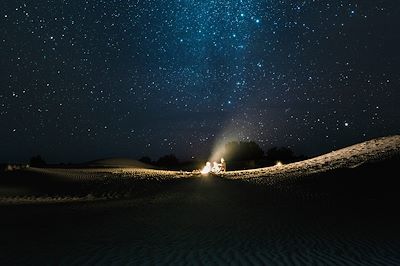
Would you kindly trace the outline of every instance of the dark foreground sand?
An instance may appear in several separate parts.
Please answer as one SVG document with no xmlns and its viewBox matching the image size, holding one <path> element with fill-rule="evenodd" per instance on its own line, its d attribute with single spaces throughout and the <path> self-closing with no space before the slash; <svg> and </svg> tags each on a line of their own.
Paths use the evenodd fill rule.
<svg viewBox="0 0 400 266">
<path fill-rule="evenodd" d="M 366 165 L 353 169 L 344 169 L 268 186 L 235 180 L 230 180 L 213 177 L 203 178 L 184 178 L 160 181 L 154 180 L 131 182 L 122 180 L 91 186 L 92 182 L 83 181 L 66 185 L 64 193 L 76 187 L 75 195 L 84 194 L 98 188 L 98 194 L 91 197 L 104 196 L 107 188 L 113 190 L 106 200 L 55 202 L 0 205 L 0 265 L 7 265 L 222 265 L 400 265 L 400 219 L 398 213 L 399 192 L 397 172 L 391 175 L 390 171 L 396 170 L 400 160 L 395 158 L 383 162 Z M 65 183 L 52 182 L 48 190 L 57 188 L 58 194 L 62 193 Z"/>
</svg>

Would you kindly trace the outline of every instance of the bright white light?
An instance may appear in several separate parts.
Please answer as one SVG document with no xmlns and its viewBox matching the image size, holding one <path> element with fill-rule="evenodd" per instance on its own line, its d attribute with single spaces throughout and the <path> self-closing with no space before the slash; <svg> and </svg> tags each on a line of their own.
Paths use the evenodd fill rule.
<svg viewBox="0 0 400 266">
<path fill-rule="evenodd" d="M 207 162 L 203 169 L 199 172 L 201 172 L 201 174 L 205 175 L 211 172 L 212 166 L 211 168 L 211 163 L 209 162 Z"/>
<path fill-rule="evenodd" d="M 278 167 L 283 165 L 284 164 L 280 161 L 277 161 L 275 165 L 275 166 L 279 166 Z"/>
<path fill-rule="evenodd" d="M 226 170 L 226 163 L 224 159 L 222 157 L 220 163 L 215 162 L 214 161 L 212 165 L 210 162 L 207 162 L 203 169 L 201 170 L 200 171 L 201 174 L 206 175 L 210 173 L 217 174 L 217 175 L 220 174 L 224 173 Z"/>
</svg>

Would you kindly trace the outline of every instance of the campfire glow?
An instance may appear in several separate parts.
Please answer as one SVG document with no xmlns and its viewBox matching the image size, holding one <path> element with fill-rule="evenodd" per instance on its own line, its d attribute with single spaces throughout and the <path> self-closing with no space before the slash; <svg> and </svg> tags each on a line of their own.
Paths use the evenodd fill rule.
<svg viewBox="0 0 400 266">
<path fill-rule="evenodd" d="M 221 158 L 221 162 L 219 163 L 215 162 L 214 161 L 212 165 L 210 162 L 207 162 L 206 164 L 200 172 L 201 174 L 206 175 L 210 173 L 216 174 L 220 174 L 226 171 L 226 164 L 223 158 Z"/>
<path fill-rule="evenodd" d="M 202 173 L 200 174 L 205 174 L 203 175 L 210 173 L 212 168 L 211 169 L 211 164 L 212 163 L 208 162 L 206 164 L 200 172 Z"/>
</svg>

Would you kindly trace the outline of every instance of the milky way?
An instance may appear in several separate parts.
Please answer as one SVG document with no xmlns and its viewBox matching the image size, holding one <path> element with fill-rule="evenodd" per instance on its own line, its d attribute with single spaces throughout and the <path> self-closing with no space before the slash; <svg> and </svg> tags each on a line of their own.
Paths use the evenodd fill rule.
<svg viewBox="0 0 400 266">
<path fill-rule="evenodd" d="M 51 161 L 79 161 L 111 156 L 139 157 L 145 155 L 155 158 L 163 154 L 174 153 L 181 158 L 207 158 L 215 143 L 231 139 L 254 140 L 266 149 L 272 146 L 291 146 L 295 152 L 313 155 L 379 136 L 399 133 L 400 75 L 400 3 L 393 1 L 271 1 L 240 0 L 222 1 L 167 0 L 151 1 L 7 1 L 0 2 L 0 63 L 1 67 L 0 84 L 0 161 L 28 159 L 31 155 L 39 154 Z"/>
</svg>

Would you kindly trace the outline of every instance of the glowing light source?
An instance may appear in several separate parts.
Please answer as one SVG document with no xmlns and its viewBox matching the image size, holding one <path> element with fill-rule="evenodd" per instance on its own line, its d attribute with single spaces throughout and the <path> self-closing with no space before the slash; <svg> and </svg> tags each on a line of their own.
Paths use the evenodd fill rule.
<svg viewBox="0 0 400 266">
<path fill-rule="evenodd" d="M 220 163 L 218 163 L 214 161 L 212 165 L 210 162 L 207 162 L 206 164 L 200 172 L 201 174 L 206 175 L 210 173 L 216 174 L 220 174 L 226 171 L 226 163 L 224 159 L 222 157 Z"/>
<path fill-rule="evenodd" d="M 207 162 L 203 169 L 199 172 L 201 172 L 201 174 L 205 175 L 211 172 L 212 166 L 211 168 L 211 163 L 209 162 Z"/>
<path fill-rule="evenodd" d="M 283 165 L 284 164 L 280 161 L 277 161 L 275 165 L 275 166 L 279 166 L 278 167 Z"/>
</svg>

